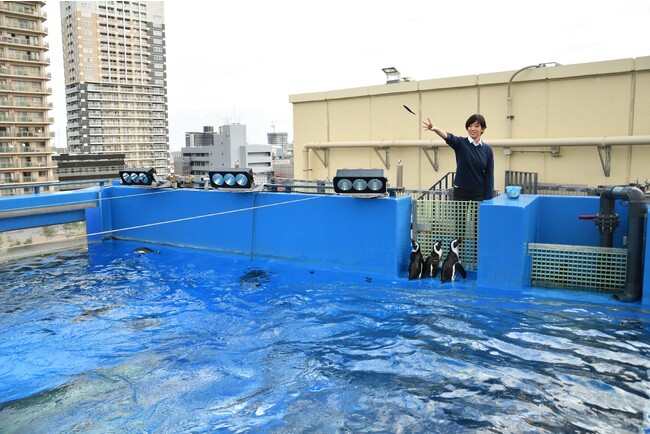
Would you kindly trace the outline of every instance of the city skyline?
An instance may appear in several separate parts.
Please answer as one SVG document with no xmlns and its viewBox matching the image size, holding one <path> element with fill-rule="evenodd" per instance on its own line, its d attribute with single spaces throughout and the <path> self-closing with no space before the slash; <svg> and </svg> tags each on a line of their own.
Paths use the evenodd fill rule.
<svg viewBox="0 0 650 434">
<path fill-rule="evenodd" d="M 289 95 L 385 84 L 386 80 L 382 67 L 394 66 L 406 77 L 419 80 L 513 70 L 531 64 L 546 62 L 573 64 L 645 56 L 650 53 L 643 27 L 650 17 L 650 4 L 641 0 L 628 0 L 614 4 L 605 1 L 569 3 L 551 0 L 542 8 L 533 9 L 523 3 L 506 1 L 491 3 L 489 8 L 474 0 L 457 4 L 433 4 L 421 0 L 396 3 L 384 1 L 346 3 L 335 0 L 325 6 L 281 1 L 275 2 L 245 1 L 228 4 L 169 0 L 164 2 L 167 42 L 170 148 L 173 152 L 183 147 L 185 131 L 201 131 L 203 126 L 238 122 L 247 126 L 249 144 L 266 143 L 266 134 L 272 130 L 289 132 L 289 141 L 293 141 L 293 118 Z M 54 111 L 55 144 L 60 147 L 65 140 L 65 105 L 61 46 L 59 2 L 49 1 L 45 6 L 49 35 Z"/>
</svg>

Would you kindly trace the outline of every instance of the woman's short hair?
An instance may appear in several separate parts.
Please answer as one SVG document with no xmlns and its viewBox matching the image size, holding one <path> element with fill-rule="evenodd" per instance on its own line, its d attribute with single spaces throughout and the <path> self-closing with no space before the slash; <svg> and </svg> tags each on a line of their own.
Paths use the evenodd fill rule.
<svg viewBox="0 0 650 434">
<path fill-rule="evenodd" d="M 465 125 L 465 129 L 466 129 L 471 125 L 478 121 L 482 129 L 484 130 L 487 128 L 485 119 L 482 115 L 478 114 L 472 114 L 467 120 Z"/>
</svg>

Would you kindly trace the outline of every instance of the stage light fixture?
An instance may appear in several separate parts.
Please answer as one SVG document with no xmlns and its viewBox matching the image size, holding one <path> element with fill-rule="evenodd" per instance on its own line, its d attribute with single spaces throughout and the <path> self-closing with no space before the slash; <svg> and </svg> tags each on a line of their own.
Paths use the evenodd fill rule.
<svg viewBox="0 0 650 434">
<path fill-rule="evenodd" d="M 362 197 L 378 197 L 385 196 L 387 192 L 387 180 L 384 176 L 382 169 L 339 169 L 333 181 L 334 189 L 337 194 L 341 194 Z"/>
<path fill-rule="evenodd" d="M 128 169 L 120 170 L 119 173 L 120 178 L 123 185 L 139 186 L 150 186 L 156 182 L 155 175 L 155 168 L 130 168 Z"/>
<path fill-rule="evenodd" d="M 254 184 L 253 172 L 252 169 L 225 169 L 218 171 L 209 171 L 209 182 L 212 187 L 218 189 L 251 189 Z"/>
</svg>

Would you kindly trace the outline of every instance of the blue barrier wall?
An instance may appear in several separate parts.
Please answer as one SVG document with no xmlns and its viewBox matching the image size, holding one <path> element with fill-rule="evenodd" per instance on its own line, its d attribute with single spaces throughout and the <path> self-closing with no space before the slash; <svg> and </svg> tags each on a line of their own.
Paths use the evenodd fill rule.
<svg viewBox="0 0 650 434">
<path fill-rule="evenodd" d="M 501 195 L 491 200 L 483 202 L 479 207 L 478 254 L 478 265 L 477 284 L 486 287 L 522 288 L 530 285 L 530 262 L 527 252 L 527 244 L 537 238 L 538 196 L 522 195 L 517 200 L 507 199 L 505 195 Z"/>
<path fill-rule="evenodd" d="M 101 190 L 102 202 L 98 225 L 105 234 L 116 238 L 215 250 L 223 252 L 303 261 L 315 265 L 331 266 L 384 274 L 401 275 L 406 271 L 410 248 L 410 197 L 394 198 L 366 199 L 338 196 L 279 193 L 210 191 L 191 189 L 161 189 L 154 194 L 149 190 L 134 187 L 114 186 Z"/>
<path fill-rule="evenodd" d="M 6 231 L 82 221 L 86 220 L 86 211 L 97 206 L 99 187 L 95 187 L 76 191 L 29 195 L 0 198 L 0 231 Z"/>
<path fill-rule="evenodd" d="M 580 220 L 580 216 L 598 214 L 600 206 L 600 197 L 522 195 L 517 199 L 509 199 L 503 194 L 491 200 L 483 202 L 479 209 L 479 244 L 477 284 L 482 287 L 521 288 L 530 286 L 531 261 L 526 249 L 529 243 L 542 243 L 587 246 L 600 246 L 600 235 L 593 220 Z M 620 219 L 620 224 L 614 233 L 613 247 L 625 247 L 623 241 L 627 233 L 628 223 L 628 207 L 625 201 L 615 200 L 615 210 Z M 649 261 L 645 260 L 644 269 L 644 303 L 650 302 Z M 647 242 L 645 257 L 650 257 Z M 646 239 L 649 225 L 646 219 Z"/>
<path fill-rule="evenodd" d="M 648 218 L 646 219 L 645 238 L 644 266 L 643 289 L 642 304 L 650 306 L 650 243 L 648 241 L 650 234 L 650 204 L 648 207 Z"/>
<path fill-rule="evenodd" d="M 595 224 L 594 220 L 580 220 L 579 216 L 588 215 L 594 216 L 599 213 L 600 205 L 600 198 L 595 196 L 538 196 L 534 199 L 538 202 L 536 224 L 537 230 L 536 243 L 594 246 L 600 246 L 600 235 Z M 615 200 L 615 211 L 619 216 L 619 225 L 614 233 L 613 242 L 613 247 L 624 248 L 623 240 L 628 231 L 628 208 L 627 203 L 620 200 Z M 517 200 L 510 199 L 511 203 Z"/>
<path fill-rule="evenodd" d="M 221 251 L 229 253 L 295 260 L 317 265 L 404 276 L 408 265 L 410 246 L 411 198 L 364 199 L 340 196 L 255 192 L 232 192 L 189 189 L 146 189 L 115 185 L 110 187 L 85 189 L 80 191 L 0 198 L 0 230 L 4 231 L 86 220 L 89 242 L 97 242 L 108 237 Z M 480 205 L 479 212 L 477 283 L 479 287 L 520 288 L 530 287 L 530 258 L 526 250 L 529 243 L 542 243 L 599 246 L 600 236 L 592 220 L 580 220 L 578 216 L 598 214 L 599 197 L 542 196 L 522 195 L 517 199 L 508 199 L 503 195 Z M 623 238 L 627 233 L 628 215 L 626 202 L 618 200 L 614 203 L 621 222 L 614 234 L 614 247 L 623 247 Z M 643 304 L 650 304 L 650 243 L 646 242 L 643 283 Z M 650 218 L 646 222 L 646 239 L 650 229 Z M 31 214 L 19 215 L 21 210 L 30 210 Z"/>
</svg>

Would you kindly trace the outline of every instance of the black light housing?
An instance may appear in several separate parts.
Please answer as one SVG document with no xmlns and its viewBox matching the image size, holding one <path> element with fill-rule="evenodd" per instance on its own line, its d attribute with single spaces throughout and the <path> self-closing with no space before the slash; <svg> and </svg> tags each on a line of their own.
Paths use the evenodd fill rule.
<svg viewBox="0 0 650 434">
<path fill-rule="evenodd" d="M 386 195 L 387 189 L 387 180 L 384 176 L 382 169 L 339 169 L 333 181 L 334 189 L 337 194 L 341 194 L 362 197 L 378 197 Z"/>
<path fill-rule="evenodd" d="M 222 170 L 209 172 L 209 180 L 211 187 L 218 189 L 251 189 L 254 184 L 253 169 L 224 169 Z"/>
<path fill-rule="evenodd" d="M 156 172 L 155 168 L 127 168 L 129 169 L 120 170 L 119 174 L 122 185 L 141 186 L 150 186 L 156 181 L 154 176 Z"/>
</svg>

